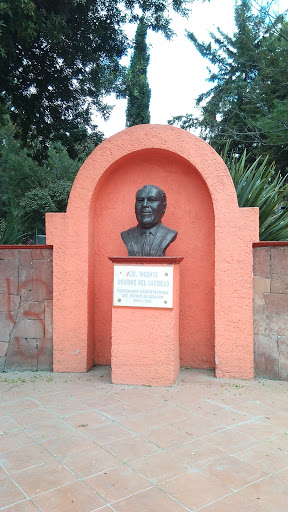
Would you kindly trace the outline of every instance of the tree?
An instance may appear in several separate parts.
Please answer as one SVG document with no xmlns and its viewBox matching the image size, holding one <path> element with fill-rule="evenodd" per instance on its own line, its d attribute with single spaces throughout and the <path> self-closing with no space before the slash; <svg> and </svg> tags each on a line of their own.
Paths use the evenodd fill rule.
<svg viewBox="0 0 288 512">
<path fill-rule="evenodd" d="M 209 61 L 212 67 L 209 71 L 209 80 L 213 85 L 209 90 L 198 97 L 196 103 L 201 109 L 201 115 L 197 117 L 190 115 L 176 117 L 171 122 L 179 123 L 184 128 L 200 128 L 201 135 L 219 152 L 224 149 L 227 140 L 230 140 L 231 149 L 240 154 L 246 149 L 250 163 L 260 155 L 268 157 L 270 162 L 274 161 L 284 176 L 288 170 L 288 125 L 287 121 L 288 105 L 288 24 L 284 14 L 274 17 L 268 16 L 266 7 L 260 7 L 258 14 L 253 14 L 250 0 L 242 0 L 235 6 L 235 18 L 236 30 L 232 38 L 217 28 L 217 34 L 210 34 L 212 40 L 208 44 L 198 41 L 193 33 L 187 34 L 201 55 Z"/>
<path fill-rule="evenodd" d="M 149 108 L 151 93 L 147 78 L 147 70 L 149 62 L 149 58 L 148 47 L 146 43 L 147 29 L 147 25 L 142 17 L 136 30 L 134 50 L 131 60 L 130 66 L 127 75 L 127 97 L 126 122 L 127 127 L 140 124 L 150 124 L 150 115 Z"/>
<path fill-rule="evenodd" d="M 106 94 L 121 89 L 124 70 L 119 63 L 121 58 L 128 50 L 130 43 L 124 31 L 125 23 L 138 21 L 143 14 L 148 27 L 154 30 L 162 30 L 168 38 L 173 34 L 169 26 L 169 8 L 172 4 L 166 0 L 123 0 L 20 0 L 1 0 L 0 8 L 0 105 L 4 114 L 9 112 L 17 130 L 17 135 L 39 161 L 46 155 L 50 141 L 58 141 L 67 149 L 70 156 L 76 158 L 75 145 L 85 141 L 88 135 L 95 139 L 95 144 L 103 139 L 92 121 L 92 114 L 95 109 L 104 116 L 109 115 L 110 107 L 105 104 L 104 98 Z M 184 15 L 187 11 L 185 6 L 194 0 L 173 0 L 172 9 Z"/>
</svg>

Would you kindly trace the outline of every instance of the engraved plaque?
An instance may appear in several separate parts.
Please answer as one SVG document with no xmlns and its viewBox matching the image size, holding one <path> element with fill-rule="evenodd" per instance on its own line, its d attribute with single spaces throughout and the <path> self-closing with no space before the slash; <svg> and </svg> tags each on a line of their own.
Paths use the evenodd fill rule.
<svg viewBox="0 0 288 512">
<path fill-rule="evenodd" d="M 114 264 L 114 281 L 113 304 L 115 306 L 145 307 L 162 308 L 173 308 L 173 266 L 135 265 L 118 265 Z"/>
</svg>

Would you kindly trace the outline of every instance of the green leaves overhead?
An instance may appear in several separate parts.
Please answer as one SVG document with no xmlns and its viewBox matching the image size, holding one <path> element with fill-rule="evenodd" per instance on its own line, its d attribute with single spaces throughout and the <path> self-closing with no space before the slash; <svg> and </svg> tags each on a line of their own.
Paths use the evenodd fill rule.
<svg viewBox="0 0 288 512">
<path fill-rule="evenodd" d="M 94 110 L 106 117 L 111 109 L 105 102 L 104 96 L 112 92 L 118 92 L 122 85 L 124 71 L 120 64 L 120 60 L 130 47 L 131 43 L 125 33 L 125 22 L 137 22 L 144 15 L 147 26 L 156 31 L 162 30 L 168 38 L 172 33 L 169 24 L 169 9 L 172 5 L 166 0 L 74 0 L 1 0 L 0 5 L 0 109 L 10 112 L 11 118 L 17 129 L 17 134 L 23 143 L 40 162 L 46 156 L 50 141 L 59 141 L 66 147 L 70 156 L 76 158 L 75 144 L 83 143 L 88 134 L 97 143 L 102 137 L 92 119 Z M 172 8 L 185 15 L 185 6 L 190 4 L 193 0 L 174 0 Z"/>
</svg>

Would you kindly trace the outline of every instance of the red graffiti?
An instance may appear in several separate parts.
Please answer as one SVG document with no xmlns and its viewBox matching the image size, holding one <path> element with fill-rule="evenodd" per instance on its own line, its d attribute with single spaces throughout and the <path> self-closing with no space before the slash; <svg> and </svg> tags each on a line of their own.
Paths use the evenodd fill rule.
<svg viewBox="0 0 288 512">
<path fill-rule="evenodd" d="M 16 315 L 14 318 L 12 314 L 11 288 L 10 279 L 6 277 L 7 297 L 7 313 L 9 321 L 14 325 L 16 320 Z M 44 335 L 45 321 L 41 317 L 41 313 L 34 312 L 27 309 L 22 312 L 23 317 L 27 318 L 32 317 L 40 322 L 43 335 L 42 337 L 44 340 Z M 31 279 L 23 282 L 19 287 L 19 296 L 24 289 L 30 285 L 37 282 L 42 285 L 45 289 L 47 295 L 48 297 L 49 288 L 47 283 L 40 279 Z M 29 360 L 29 357 L 23 350 L 21 346 L 19 337 L 14 337 L 15 341 L 20 357 L 25 360 Z M 40 356 L 44 352 L 46 343 L 44 341 L 38 350 L 37 355 Z"/>
</svg>

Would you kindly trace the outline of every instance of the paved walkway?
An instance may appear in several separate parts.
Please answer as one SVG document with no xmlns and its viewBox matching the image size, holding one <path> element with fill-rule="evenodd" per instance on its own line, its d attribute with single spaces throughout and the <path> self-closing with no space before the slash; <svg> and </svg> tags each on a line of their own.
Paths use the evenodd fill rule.
<svg viewBox="0 0 288 512">
<path fill-rule="evenodd" d="M 93 512 L 179 512 L 192 511 L 211 512 L 288 512 L 288 383 L 263 380 L 250 381 L 216 380 L 210 371 L 182 370 L 177 383 L 173 388 L 159 388 L 117 385 L 111 385 L 109 368 L 97 367 L 87 374 L 11 373 L 0 375 L 0 510 L 10 512 Z"/>
</svg>

